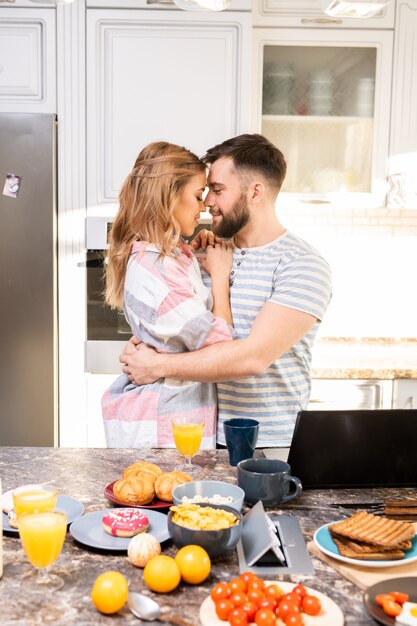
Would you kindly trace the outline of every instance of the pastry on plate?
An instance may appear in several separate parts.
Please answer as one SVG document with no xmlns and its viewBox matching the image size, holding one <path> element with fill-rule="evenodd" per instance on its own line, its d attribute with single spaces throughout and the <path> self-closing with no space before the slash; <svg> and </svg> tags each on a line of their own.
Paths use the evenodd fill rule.
<svg viewBox="0 0 417 626">
<path fill-rule="evenodd" d="M 182 472 L 178 471 L 173 471 L 171 472 L 163 473 L 156 479 L 155 484 L 155 490 L 156 496 L 163 501 L 172 502 L 172 492 L 174 488 L 186 482 L 190 482 L 192 480 L 191 476 Z"/>
<path fill-rule="evenodd" d="M 155 495 L 153 476 L 147 472 L 143 472 L 139 477 L 132 476 L 127 478 L 122 478 L 116 481 L 113 486 L 113 494 L 121 503 L 139 506 L 148 504 L 152 501 Z"/>
<path fill-rule="evenodd" d="M 134 508 L 126 508 L 107 512 L 103 515 L 102 522 L 105 532 L 112 536 L 123 537 L 127 538 L 132 537 L 148 530 L 149 526 L 149 520 L 146 514 Z"/>
</svg>

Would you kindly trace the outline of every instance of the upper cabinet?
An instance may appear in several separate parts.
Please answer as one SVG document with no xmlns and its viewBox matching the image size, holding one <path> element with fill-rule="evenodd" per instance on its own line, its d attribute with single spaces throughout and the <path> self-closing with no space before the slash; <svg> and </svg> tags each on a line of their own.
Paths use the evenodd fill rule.
<svg viewBox="0 0 417 626">
<path fill-rule="evenodd" d="M 395 16 L 395 0 L 390 0 L 385 8 L 372 17 L 364 19 L 331 17 L 327 16 L 323 11 L 320 4 L 320 0 L 255 0 L 253 9 L 255 26 L 303 27 L 316 28 L 330 27 L 335 28 L 366 28 L 393 28 Z"/>
<path fill-rule="evenodd" d="M 121 184 L 132 167 L 139 150 L 151 141 L 164 140 L 184 145 L 200 155 L 205 154 L 206 149 L 225 139 L 250 129 L 250 59 L 251 15 L 249 11 L 232 11 L 204 13 L 173 10 L 118 10 L 89 8 L 87 12 L 87 195 L 88 214 L 101 214 L 103 205 L 107 212 L 113 210 Z"/>
<path fill-rule="evenodd" d="M 34 112 L 51 113 L 56 112 L 56 71 L 55 48 L 55 9 L 10 7 L 0 7 L 0 112 Z"/>
<path fill-rule="evenodd" d="M 380 29 L 286 28 L 256 28 L 254 32 L 254 70 L 253 111 L 255 128 L 270 139 L 283 151 L 288 163 L 287 177 L 283 185 L 282 200 L 287 202 L 322 203 L 350 207 L 379 207 L 385 204 L 387 189 L 393 35 L 393 31 Z"/>
</svg>

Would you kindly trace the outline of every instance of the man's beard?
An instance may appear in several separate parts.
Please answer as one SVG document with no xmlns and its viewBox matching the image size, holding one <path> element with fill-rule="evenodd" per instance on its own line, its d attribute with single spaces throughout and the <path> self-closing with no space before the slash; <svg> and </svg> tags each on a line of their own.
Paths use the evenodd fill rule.
<svg viewBox="0 0 417 626">
<path fill-rule="evenodd" d="M 222 218 L 218 225 L 213 225 L 213 231 L 215 235 L 223 238 L 228 239 L 234 236 L 248 223 L 250 216 L 245 195 L 243 192 L 239 199 L 235 202 L 229 215 L 225 215 L 220 211 Z"/>
</svg>

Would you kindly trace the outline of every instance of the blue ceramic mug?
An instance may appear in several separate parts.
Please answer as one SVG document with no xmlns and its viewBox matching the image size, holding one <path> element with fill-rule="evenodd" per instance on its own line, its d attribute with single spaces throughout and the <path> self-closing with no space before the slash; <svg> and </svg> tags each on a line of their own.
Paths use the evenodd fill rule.
<svg viewBox="0 0 417 626">
<path fill-rule="evenodd" d="M 237 464 L 237 475 L 238 485 L 245 491 L 245 501 L 249 504 L 254 504 L 261 500 L 265 506 L 274 506 L 282 504 L 300 495 L 302 491 L 302 485 L 300 480 L 296 477 L 291 475 L 291 469 L 288 463 L 281 460 L 262 458 L 243 460 Z"/>
<path fill-rule="evenodd" d="M 259 428 L 259 421 L 247 418 L 232 418 L 224 421 L 223 425 L 227 450 L 228 448 L 230 466 L 237 466 L 238 462 L 244 459 L 252 458 L 257 443 Z"/>
</svg>

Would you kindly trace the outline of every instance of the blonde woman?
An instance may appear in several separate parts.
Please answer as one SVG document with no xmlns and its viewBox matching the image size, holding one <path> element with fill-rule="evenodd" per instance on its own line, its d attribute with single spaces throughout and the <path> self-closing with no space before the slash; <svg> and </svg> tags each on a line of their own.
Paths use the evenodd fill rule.
<svg viewBox="0 0 417 626">
<path fill-rule="evenodd" d="M 138 156 L 133 169 L 123 184 L 119 197 L 119 210 L 111 230 L 106 272 L 105 301 L 113 308 L 123 308 L 134 336 L 159 351 L 168 353 L 192 351 L 217 342 L 233 339 L 232 318 L 229 303 L 229 275 L 232 264 L 232 250 L 224 243 L 208 247 L 204 268 L 211 276 L 211 292 L 202 282 L 199 265 L 190 248 L 182 238 L 192 236 L 199 220 L 200 214 L 205 208 L 202 195 L 206 187 L 205 164 L 186 148 L 163 142 L 156 142 L 145 147 Z M 111 386 L 101 399 L 107 446 L 133 448 L 174 447 L 171 423 L 176 414 L 202 415 L 206 419 L 202 448 L 214 448 L 216 443 L 217 397 L 214 383 L 191 382 L 165 378 L 150 384 L 135 386 L 124 373 Z"/>
</svg>

